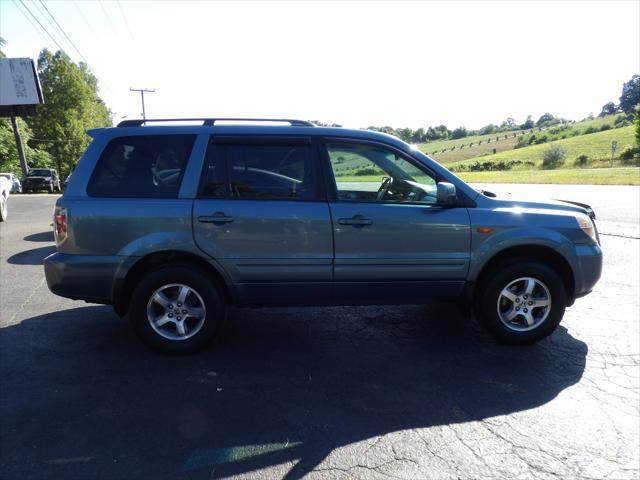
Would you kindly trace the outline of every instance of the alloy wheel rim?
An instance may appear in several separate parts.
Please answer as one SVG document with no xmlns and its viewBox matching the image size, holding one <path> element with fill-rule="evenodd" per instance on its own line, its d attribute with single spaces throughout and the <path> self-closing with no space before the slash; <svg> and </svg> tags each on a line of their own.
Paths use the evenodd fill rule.
<svg viewBox="0 0 640 480">
<path fill-rule="evenodd" d="M 521 277 L 512 281 L 503 288 L 498 297 L 497 304 L 497 312 L 502 324 L 511 330 L 520 332 L 533 330 L 542 324 L 547 318 L 551 310 L 551 295 L 547 286 L 541 280 L 531 277 Z"/>
<path fill-rule="evenodd" d="M 198 333 L 203 327 L 206 317 L 206 309 L 204 301 L 197 291 L 187 285 L 176 283 L 160 286 L 151 296 L 147 305 L 147 320 L 154 331 L 161 336 L 172 341 L 181 341 L 189 339 Z"/>
</svg>

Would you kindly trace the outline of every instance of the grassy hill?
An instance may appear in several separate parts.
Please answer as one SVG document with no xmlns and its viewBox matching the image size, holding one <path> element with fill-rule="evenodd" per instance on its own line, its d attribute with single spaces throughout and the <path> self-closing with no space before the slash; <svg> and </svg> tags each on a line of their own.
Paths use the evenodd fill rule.
<svg viewBox="0 0 640 480">
<path fill-rule="evenodd" d="M 616 140 L 618 144 L 616 155 L 620 154 L 626 148 L 634 145 L 634 126 L 620 128 L 559 140 L 553 143 L 564 148 L 566 152 L 565 167 L 572 167 L 576 158 L 581 155 L 586 155 L 589 159 L 589 164 L 595 166 L 609 166 L 602 165 L 602 161 L 609 162 L 611 157 L 611 147 L 612 141 Z M 447 164 L 447 168 L 460 171 L 462 166 L 468 166 L 476 162 L 505 162 L 518 160 L 522 162 L 533 162 L 536 167 L 541 167 L 544 151 L 549 148 L 549 142 L 526 147 L 504 151 L 498 153 Z"/>
<path fill-rule="evenodd" d="M 540 129 L 514 131 L 488 135 L 466 137 L 462 139 L 438 141 L 420 144 L 419 148 L 444 165 L 446 165 L 481 156 L 493 154 L 494 150 L 498 153 L 514 149 L 516 145 L 524 143 L 526 145 L 564 139 L 596 132 L 602 129 L 612 129 L 624 125 L 625 114 L 616 114 L 578 122 L 571 122 Z"/>
</svg>

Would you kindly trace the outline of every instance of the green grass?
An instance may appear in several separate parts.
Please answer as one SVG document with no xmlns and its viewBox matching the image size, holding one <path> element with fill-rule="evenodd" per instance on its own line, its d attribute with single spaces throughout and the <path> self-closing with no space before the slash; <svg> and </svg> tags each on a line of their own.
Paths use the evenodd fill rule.
<svg viewBox="0 0 640 480">
<path fill-rule="evenodd" d="M 576 158 L 581 155 L 587 155 L 590 160 L 601 160 L 611 158 L 611 142 L 615 139 L 618 143 L 616 154 L 617 156 L 627 147 L 634 145 L 634 126 L 626 127 L 573 137 L 555 142 L 554 143 L 563 147 L 566 151 L 565 167 L 571 168 Z M 535 162 L 536 166 L 541 165 L 544 151 L 551 145 L 546 143 L 506 151 L 454 163 L 447 164 L 448 168 L 465 165 L 479 161 L 483 162 L 488 161 L 494 162 L 515 160 Z M 598 162 L 601 166 L 602 162 Z"/>
<path fill-rule="evenodd" d="M 552 184 L 619 185 L 640 185 L 640 168 L 634 167 L 621 167 L 617 168 L 566 169 L 552 170 L 531 170 L 487 172 L 466 172 L 457 174 L 466 182 L 477 183 L 529 183 Z"/>
</svg>

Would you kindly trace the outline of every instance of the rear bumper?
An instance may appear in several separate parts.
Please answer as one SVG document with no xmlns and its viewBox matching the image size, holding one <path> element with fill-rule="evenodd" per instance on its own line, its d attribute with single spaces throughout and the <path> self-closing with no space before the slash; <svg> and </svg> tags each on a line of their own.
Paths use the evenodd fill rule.
<svg viewBox="0 0 640 480">
<path fill-rule="evenodd" d="M 92 303 L 111 304 L 114 279 L 120 263 L 120 258 L 116 256 L 96 256 L 74 255 L 55 253 L 44 259 L 44 266 L 46 279 L 49 289 L 55 294 L 67 298 L 84 300 Z"/>
<path fill-rule="evenodd" d="M 574 298 L 582 297 L 591 292 L 601 276 L 602 271 L 603 257 L 601 248 L 597 245 L 576 246 L 577 267 L 578 271 L 575 280 L 575 289 Z"/>
</svg>

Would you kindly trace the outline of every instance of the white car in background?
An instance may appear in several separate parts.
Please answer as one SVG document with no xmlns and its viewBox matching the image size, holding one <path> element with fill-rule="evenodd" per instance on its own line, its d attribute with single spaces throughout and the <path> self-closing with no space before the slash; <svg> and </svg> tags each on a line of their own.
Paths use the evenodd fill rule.
<svg viewBox="0 0 640 480">
<path fill-rule="evenodd" d="M 12 183 L 8 178 L 4 176 L 0 176 L 0 222 L 5 221 L 7 217 L 8 212 L 7 207 L 7 203 L 12 187 Z"/>
<path fill-rule="evenodd" d="M 14 173 L 10 173 L 2 172 L 1 174 L 0 172 L 0 177 L 5 177 L 9 179 L 9 180 L 12 184 L 11 193 L 21 193 L 22 191 L 22 187 L 21 183 L 19 179 Z"/>
</svg>

